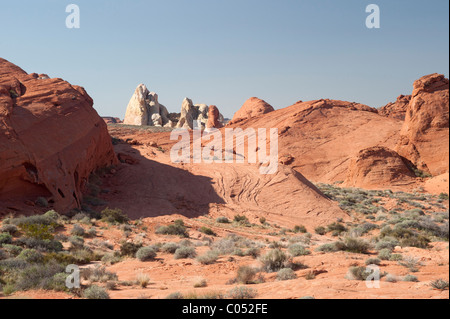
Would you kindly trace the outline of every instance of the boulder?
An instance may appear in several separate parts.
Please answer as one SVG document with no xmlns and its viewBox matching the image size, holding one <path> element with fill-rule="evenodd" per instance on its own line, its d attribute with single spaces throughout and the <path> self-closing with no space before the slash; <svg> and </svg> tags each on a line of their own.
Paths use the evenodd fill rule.
<svg viewBox="0 0 450 319">
<path fill-rule="evenodd" d="M 223 123 L 220 119 L 220 115 L 221 115 L 218 109 L 215 105 L 210 105 L 208 111 L 208 118 L 207 122 L 206 127 L 207 130 L 213 128 L 221 128 L 223 127 Z"/>
<path fill-rule="evenodd" d="M 240 110 L 235 113 L 232 119 L 229 124 L 234 124 L 242 121 L 248 119 L 262 115 L 274 111 L 274 108 L 265 101 L 255 97 L 251 97 L 253 98 L 248 99 L 240 109 Z"/>
<path fill-rule="evenodd" d="M 378 188 L 390 185 L 404 185 L 412 183 L 415 181 L 415 175 L 408 167 L 406 161 L 394 151 L 385 147 L 371 147 L 360 151 L 357 156 L 353 158 L 350 162 L 346 179 L 344 183 L 348 187 L 371 188 Z"/>
</svg>

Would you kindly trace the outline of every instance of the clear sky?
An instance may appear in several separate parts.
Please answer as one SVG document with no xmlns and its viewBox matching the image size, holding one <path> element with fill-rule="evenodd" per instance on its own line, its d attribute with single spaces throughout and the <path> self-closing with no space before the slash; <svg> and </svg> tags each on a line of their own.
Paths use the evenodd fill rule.
<svg viewBox="0 0 450 319">
<path fill-rule="evenodd" d="M 100 115 L 124 117 L 128 101 L 139 83 L 145 83 L 150 90 L 158 93 L 160 102 L 172 112 L 179 112 L 184 97 L 189 97 L 196 103 L 216 104 L 226 117 L 231 117 L 249 97 L 256 96 L 265 100 L 277 109 L 292 105 L 295 101 L 329 98 L 360 102 L 377 108 L 395 99 L 399 94 L 411 94 L 413 81 L 424 75 L 436 72 L 449 75 L 449 0 L 443 0 L 174 0 L 145 1 L 141 0 L 22 0 L 2 1 L 0 7 L 0 56 L 18 65 L 28 72 L 45 73 L 84 87 L 94 99 L 95 107 Z M 379 5 L 381 12 L 381 29 L 367 29 L 365 23 L 367 15 L 364 8 L 371 3 Z M 81 29 L 67 29 L 65 23 L 67 15 L 66 5 L 76 3 L 81 9 Z"/>
</svg>

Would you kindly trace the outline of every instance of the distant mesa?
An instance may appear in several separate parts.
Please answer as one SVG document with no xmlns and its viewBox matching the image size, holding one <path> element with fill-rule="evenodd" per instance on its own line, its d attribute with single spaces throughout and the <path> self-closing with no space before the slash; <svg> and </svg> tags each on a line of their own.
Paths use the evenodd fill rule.
<svg viewBox="0 0 450 319">
<path fill-rule="evenodd" d="M 240 110 L 235 113 L 232 119 L 229 123 L 230 125 L 235 124 L 248 119 L 260 116 L 260 115 L 272 112 L 275 109 L 271 105 L 264 101 L 256 97 L 252 97 L 246 101 L 240 109 Z"/>
<path fill-rule="evenodd" d="M 105 122 L 107 124 L 119 124 L 124 122 L 119 118 L 115 117 L 114 117 L 102 117 L 102 118 Z"/>
</svg>

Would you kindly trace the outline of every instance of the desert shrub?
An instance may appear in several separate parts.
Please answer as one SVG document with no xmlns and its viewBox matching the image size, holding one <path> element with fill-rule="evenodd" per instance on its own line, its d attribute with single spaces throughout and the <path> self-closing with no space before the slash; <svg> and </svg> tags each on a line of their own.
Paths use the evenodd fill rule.
<svg viewBox="0 0 450 319">
<path fill-rule="evenodd" d="M 194 288 L 202 288 L 207 287 L 207 280 L 203 279 L 202 279 L 194 284 Z"/>
<path fill-rule="evenodd" d="M 113 252 L 115 253 L 107 253 L 102 257 L 101 261 L 106 264 L 108 265 L 112 265 L 117 263 L 121 261 L 121 258 L 119 253 L 117 252 Z"/>
<path fill-rule="evenodd" d="M 315 233 L 319 235 L 325 235 L 326 233 L 327 232 L 325 228 L 321 226 L 315 228 Z"/>
<path fill-rule="evenodd" d="M 256 298 L 257 294 L 256 290 L 253 289 L 248 287 L 242 286 L 240 287 L 236 287 L 228 291 L 227 296 L 228 298 L 233 299 L 251 299 Z"/>
<path fill-rule="evenodd" d="M 306 227 L 302 225 L 296 225 L 293 230 L 296 233 L 306 233 L 307 231 Z"/>
<path fill-rule="evenodd" d="M 155 249 L 151 247 L 142 247 L 138 249 L 136 253 L 136 258 L 143 262 L 146 261 L 154 260 L 157 254 L 155 251 Z"/>
<path fill-rule="evenodd" d="M 161 250 L 162 252 L 167 253 L 174 254 L 175 252 L 179 247 L 179 245 L 175 243 L 170 242 L 162 245 Z"/>
<path fill-rule="evenodd" d="M 50 290 L 57 291 L 65 291 L 67 290 L 66 281 L 68 274 L 66 273 L 58 273 L 54 275 L 49 285 Z"/>
<path fill-rule="evenodd" d="M 316 278 L 316 276 L 314 272 L 312 271 L 308 271 L 305 275 L 305 279 L 308 280 L 312 280 Z"/>
<path fill-rule="evenodd" d="M 18 227 L 16 225 L 10 224 L 5 224 L 0 227 L 0 233 L 7 233 L 11 235 L 13 235 L 17 233 L 18 231 Z"/>
<path fill-rule="evenodd" d="M 315 251 L 320 252 L 334 252 L 338 251 L 337 247 L 336 247 L 335 243 L 326 243 L 328 244 L 324 244 L 316 248 Z"/>
<path fill-rule="evenodd" d="M 416 276 L 408 274 L 409 275 L 406 275 L 403 279 L 403 281 L 408 282 L 419 282 L 418 278 Z"/>
<path fill-rule="evenodd" d="M 376 243 L 375 248 L 378 251 L 380 251 L 384 249 L 387 249 L 391 251 L 394 250 L 395 247 L 400 245 L 400 242 L 395 238 L 391 237 L 387 236 L 389 237 L 385 237 L 378 242 Z"/>
<path fill-rule="evenodd" d="M 214 242 L 214 244 L 212 246 L 213 249 L 217 251 L 222 255 L 230 254 L 233 253 L 236 247 L 236 246 L 235 242 L 232 239 L 226 238 L 222 239 L 219 239 L 221 240 Z"/>
<path fill-rule="evenodd" d="M 439 199 L 443 200 L 447 200 L 449 199 L 449 195 L 446 193 L 440 193 L 438 197 Z"/>
<path fill-rule="evenodd" d="M 3 252 L 4 251 L 9 255 L 15 257 L 19 255 L 23 249 L 24 248 L 14 245 L 8 244 L 4 244 L 2 248 L 3 248 Z"/>
<path fill-rule="evenodd" d="M 9 258 L 10 255 L 9 254 L 6 250 L 0 249 L 0 260 L 4 260 Z"/>
<path fill-rule="evenodd" d="M 15 218 L 10 221 L 10 223 L 20 227 L 27 225 L 47 225 L 56 228 L 57 224 L 57 221 L 52 214 L 47 214 L 49 215 L 43 214 L 45 215 L 36 215 L 25 217 L 21 217 Z"/>
<path fill-rule="evenodd" d="M 196 256 L 196 252 L 194 247 L 180 247 L 175 251 L 174 258 L 176 259 L 180 259 L 195 258 Z"/>
<path fill-rule="evenodd" d="M 86 232 L 86 235 L 92 238 L 96 237 L 97 235 L 97 229 L 94 227 L 89 228 Z"/>
<path fill-rule="evenodd" d="M 86 299 L 97 299 L 95 300 L 104 299 L 110 299 L 110 297 L 108 293 L 105 289 L 101 287 L 96 285 L 92 285 L 83 291 L 83 297 Z"/>
<path fill-rule="evenodd" d="M 165 299 L 179 300 L 184 299 L 184 297 L 182 293 L 178 292 L 176 292 L 169 294 Z"/>
<path fill-rule="evenodd" d="M 247 217 L 243 215 L 235 215 L 233 221 L 239 224 L 245 225 L 249 224 L 249 221 Z"/>
<path fill-rule="evenodd" d="M 137 252 L 142 246 L 141 244 L 137 244 L 130 242 L 124 242 L 120 247 L 120 251 L 122 256 L 126 256 L 135 257 Z"/>
<path fill-rule="evenodd" d="M 276 272 L 281 269 L 285 268 L 285 266 L 289 263 L 289 259 L 287 255 L 282 251 L 279 249 L 274 249 L 269 251 L 264 255 L 260 258 L 260 260 L 263 266 L 263 269 L 267 272 Z"/>
<path fill-rule="evenodd" d="M 379 265 L 381 264 L 381 260 L 378 258 L 370 258 L 366 260 L 365 263 L 367 265 Z"/>
<path fill-rule="evenodd" d="M 75 224 L 72 229 L 71 231 L 71 235 L 76 236 L 83 237 L 85 235 L 85 231 L 83 227 L 82 228 L 79 224 Z"/>
<path fill-rule="evenodd" d="M 207 227 L 203 226 L 198 230 L 201 232 L 207 235 L 212 236 L 217 236 L 217 234 L 211 229 Z"/>
<path fill-rule="evenodd" d="M 225 224 L 230 223 L 229 219 L 227 217 L 221 216 L 217 218 L 216 221 L 218 223 L 223 223 Z"/>
<path fill-rule="evenodd" d="M 378 258 L 382 260 L 390 260 L 390 259 L 392 255 L 391 250 L 387 248 L 383 248 L 385 249 L 381 249 L 378 254 Z"/>
<path fill-rule="evenodd" d="M 156 231 L 157 234 L 170 235 L 175 235 L 187 238 L 189 237 L 186 226 L 182 220 L 176 220 L 173 225 L 163 226 L 159 227 Z"/>
<path fill-rule="evenodd" d="M 401 261 L 403 258 L 404 257 L 400 254 L 392 254 L 389 259 L 391 261 Z"/>
<path fill-rule="evenodd" d="M 298 244 L 293 244 L 288 247 L 288 249 L 289 253 L 293 256 L 295 257 L 299 256 L 303 256 L 311 254 L 312 253 L 303 246 L 304 245 Z"/>
<path fill-rule="evenodd" d="M 288 268 L 282 268 L 284 269 L 280 269 L 277 273 L 277 280 L 281 281 L 292 280 L 297 278 L 297 276 L 295 272 L 292 269 Z"/>
<path fill-rule="evenodd" d="M 372 274 L 372 271 L 366 269 L 366 267 L 351 267 L 349 270 L 349 275 L 350 279 L 355 280 L 365 281 L 368 277 L 368 276 Z"/>
<path fill-rule="evenodd" d="M 258 270 L 252 267 L 248 266 L 240 266 L 237 271 L 236 277 L 236 281 L 243 284 L 248 284 L 253 283 L 253 281 L 258 271 Z"/>
<path fill-rule="evenodd" d="M 118 209 L 114 209 L 106 208 L 101 212 L 101 216 L 102 220 L 108 223 L 113 224 L 123 224 L 128 222 L 129 220 L 128 216 L 123 213 L 122 210 Z"/>
<path fill-rule="evenodd" d="M 385 281 L 388 282 L 392 283 L 396 283 L 398 280 L 397 276 L 396 276 L 392 274 L 387 274 L 385 278 Z"/>
<path fill-rule="evenodd" d="M 215 263 L 219 257 L 219 255 L 217 251 L 211 250 L 202 255 L 197 257 L 196 260 L 202 264 L 205 265 L 207 265 Z"/>
<path fill-rule="evenodd" d="M 34 249 L 44 252 L 58 252 L 63 250 L 63 246 L 61 242 L 54 240 L 50 240 L 46 239 L 44 240 L 33 238 L 20 238 L 16 240 L 16 244 L 23 247 L 27 248 Z"/>
<path fill-rule="evenodd" d="M 81 276 L 87 280 L 89 280 L 93 282 L 100 282 L 105 283 L 109 281 L 117 281 L 118 279 L 117 274 L 113 273 L 114 272 L 107 271 L 105 267 L 97 265 L 96 267 L 92 268 L 85 268 L 81 270 Z"/>
<path fill-rule="evenodd" d="M 25 249 L 19 254 L 17 258 L 22 259 L 29 263 L 41 263 L 43 260 L 43 255 L 38 251 L 34 249 Z"/>
<path fill-rule="evenodd" d="M 348 230 L 346 228 L 344 225 L 335 222 L 327 226 L 327 231 L 330 232 L 334 232 L 335 234 L 339 234 Z"/>
<path fill-rule="evenodd" d="M 12 236 L 8 233 L 0 233 L 0 248 L 3 245 L 7 244 L 11 244 L 12 242 Z"/>
<path fill-rule="evenodd" d="M 445 280 L 442 279 L 439 279 L 432 281 L 430 284 L 431 287 L 435 289 L 442 290 L 448 290 L 449 288 L 449 282 Z"/>
<path fill-rule="evenodd" d="M 369 247 L 370 249 L 370 244 L 366 241 L 362 239 L 358 238 L 346 237 L 343 243 L 338 242 L 336 243 L 335 244 L 339 250 L 342 250 L 350 252 L 364 254 L 368 253 Z"/>
<path fill-rule="evenodd" d="M 80 249 L 84 248 L 84 244 L 85 242 L 83 238 L 79 236 L 70 236 L 68 239 L 68 241 L 71 245 L 71 249 Z"/>
<path fill-rule="evenodd" d="M 399 265 L 400 265 L 407 268 L 412 272 L 416 272 L 418 271 L 420 266 L 422 266 L 422 264 L 419 259 L 411 256 L 405 256 L 402 261 L 399 261 Z"/>
<path fill-rule="evenodd" d="M 250 256 L 254 258 L 258 258 L 260 254 L 260 249 L 255 247 L 253 248 L 249 248 L 244 252 L 244 256 Z"/>
<path fill-rule="evenodd" d="M 14 286 L 17 291 L 21 291 L 35 289 L 41 289 L 48 290 L 52 289 L 53 278 L 56 274 L 64 272 L 64 267 L 54 262 L 44 264 L 34 264 L 30 265 L 22 270 L 18 272 L 16 280 Z"/>
<path fill-rule="evenodd" d="M 150 280 L 149 276 L 143 273 L 139 273 L 136 278 L 136 280 L 140 287 L 145 288 L 147 287 L 150 281 Z"/>
</svg>

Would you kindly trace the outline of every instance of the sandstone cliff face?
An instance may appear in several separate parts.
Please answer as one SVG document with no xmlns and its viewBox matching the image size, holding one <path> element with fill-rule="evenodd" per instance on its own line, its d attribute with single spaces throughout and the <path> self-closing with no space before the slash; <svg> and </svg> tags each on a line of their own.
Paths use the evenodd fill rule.
<svg viewBox="0 0 450 319">
<path fill-rule="evenodd" d="M 396 149 L 399 154 L 409 160 L 420 169 L 433 175 L 438 175 L 448 172 L 449 166 L 448 160 L 449 156 L 449 80 L 442 75 L 436 74 L 432 74 L 423 77 L 414 82 L 414 88 L 411 100 L 407 109 L 405 121 L 400 134 L 400 140 Z"/>
<path fill-rule="evenodd" d="M 407 109 L 409 104 L 411 100 L 411 95 L 403 96 L 405 95 L 400 95 L 394 103 L 389 103 L 386 105 L 379 109 L 379 114 L 385 116 L 395 118 L 401 120 L 405 120 Z"/>
<path fill-rule="evenodd" d="M 415 175 L 408 167 L 402 158 L 394 151 L 385 147 L 373 147 L 359 151 L 357 156 L 350 161 L 347 177 L 344 183 L 346 186 L 364 188 L 376 188 L 382 185 L 393 185 L 400 186 L 410 184 L 415 182 Z"/>
<path fill-rule="evenodd" d="M 44 197 L 53 205 L 55 209 L 62 212 L 69 209 L 79 207 L 82 200 L 82 191 L 89 176 L 96 169 L 113 164 L 117 161 L 105 123 L 93 108 L 93 101 L 82 87 L 72 85 L 58 78 L 52 79 L 45 75 L 29 74 L 10 62 L 0 58 L 0 208 L 6 207 L 11 202 L 35 201 L 37 197 Z"/>
<path fill-rule="evenodd" d="M 125 116 L 124 123 L 125 124 L 141 126 L 173 127 L 173 123 L 169 118 L 169 113 L 166 107 L 159 103 L 157 94 L 153 92 L 150 92 L 144 84 L 140 84 L 136 89 L 128 104 Z"/>
<path fill-rule="evenodd" d="M 275 109 L 265 101 L 255 97 L 252 97 L 246 101 L 240 109 L 234 115 L 232 119 L 229 124 L 232 125 L 247 119 L 253 118 L 263 114 L 270 113 Z"/>
</svg>

